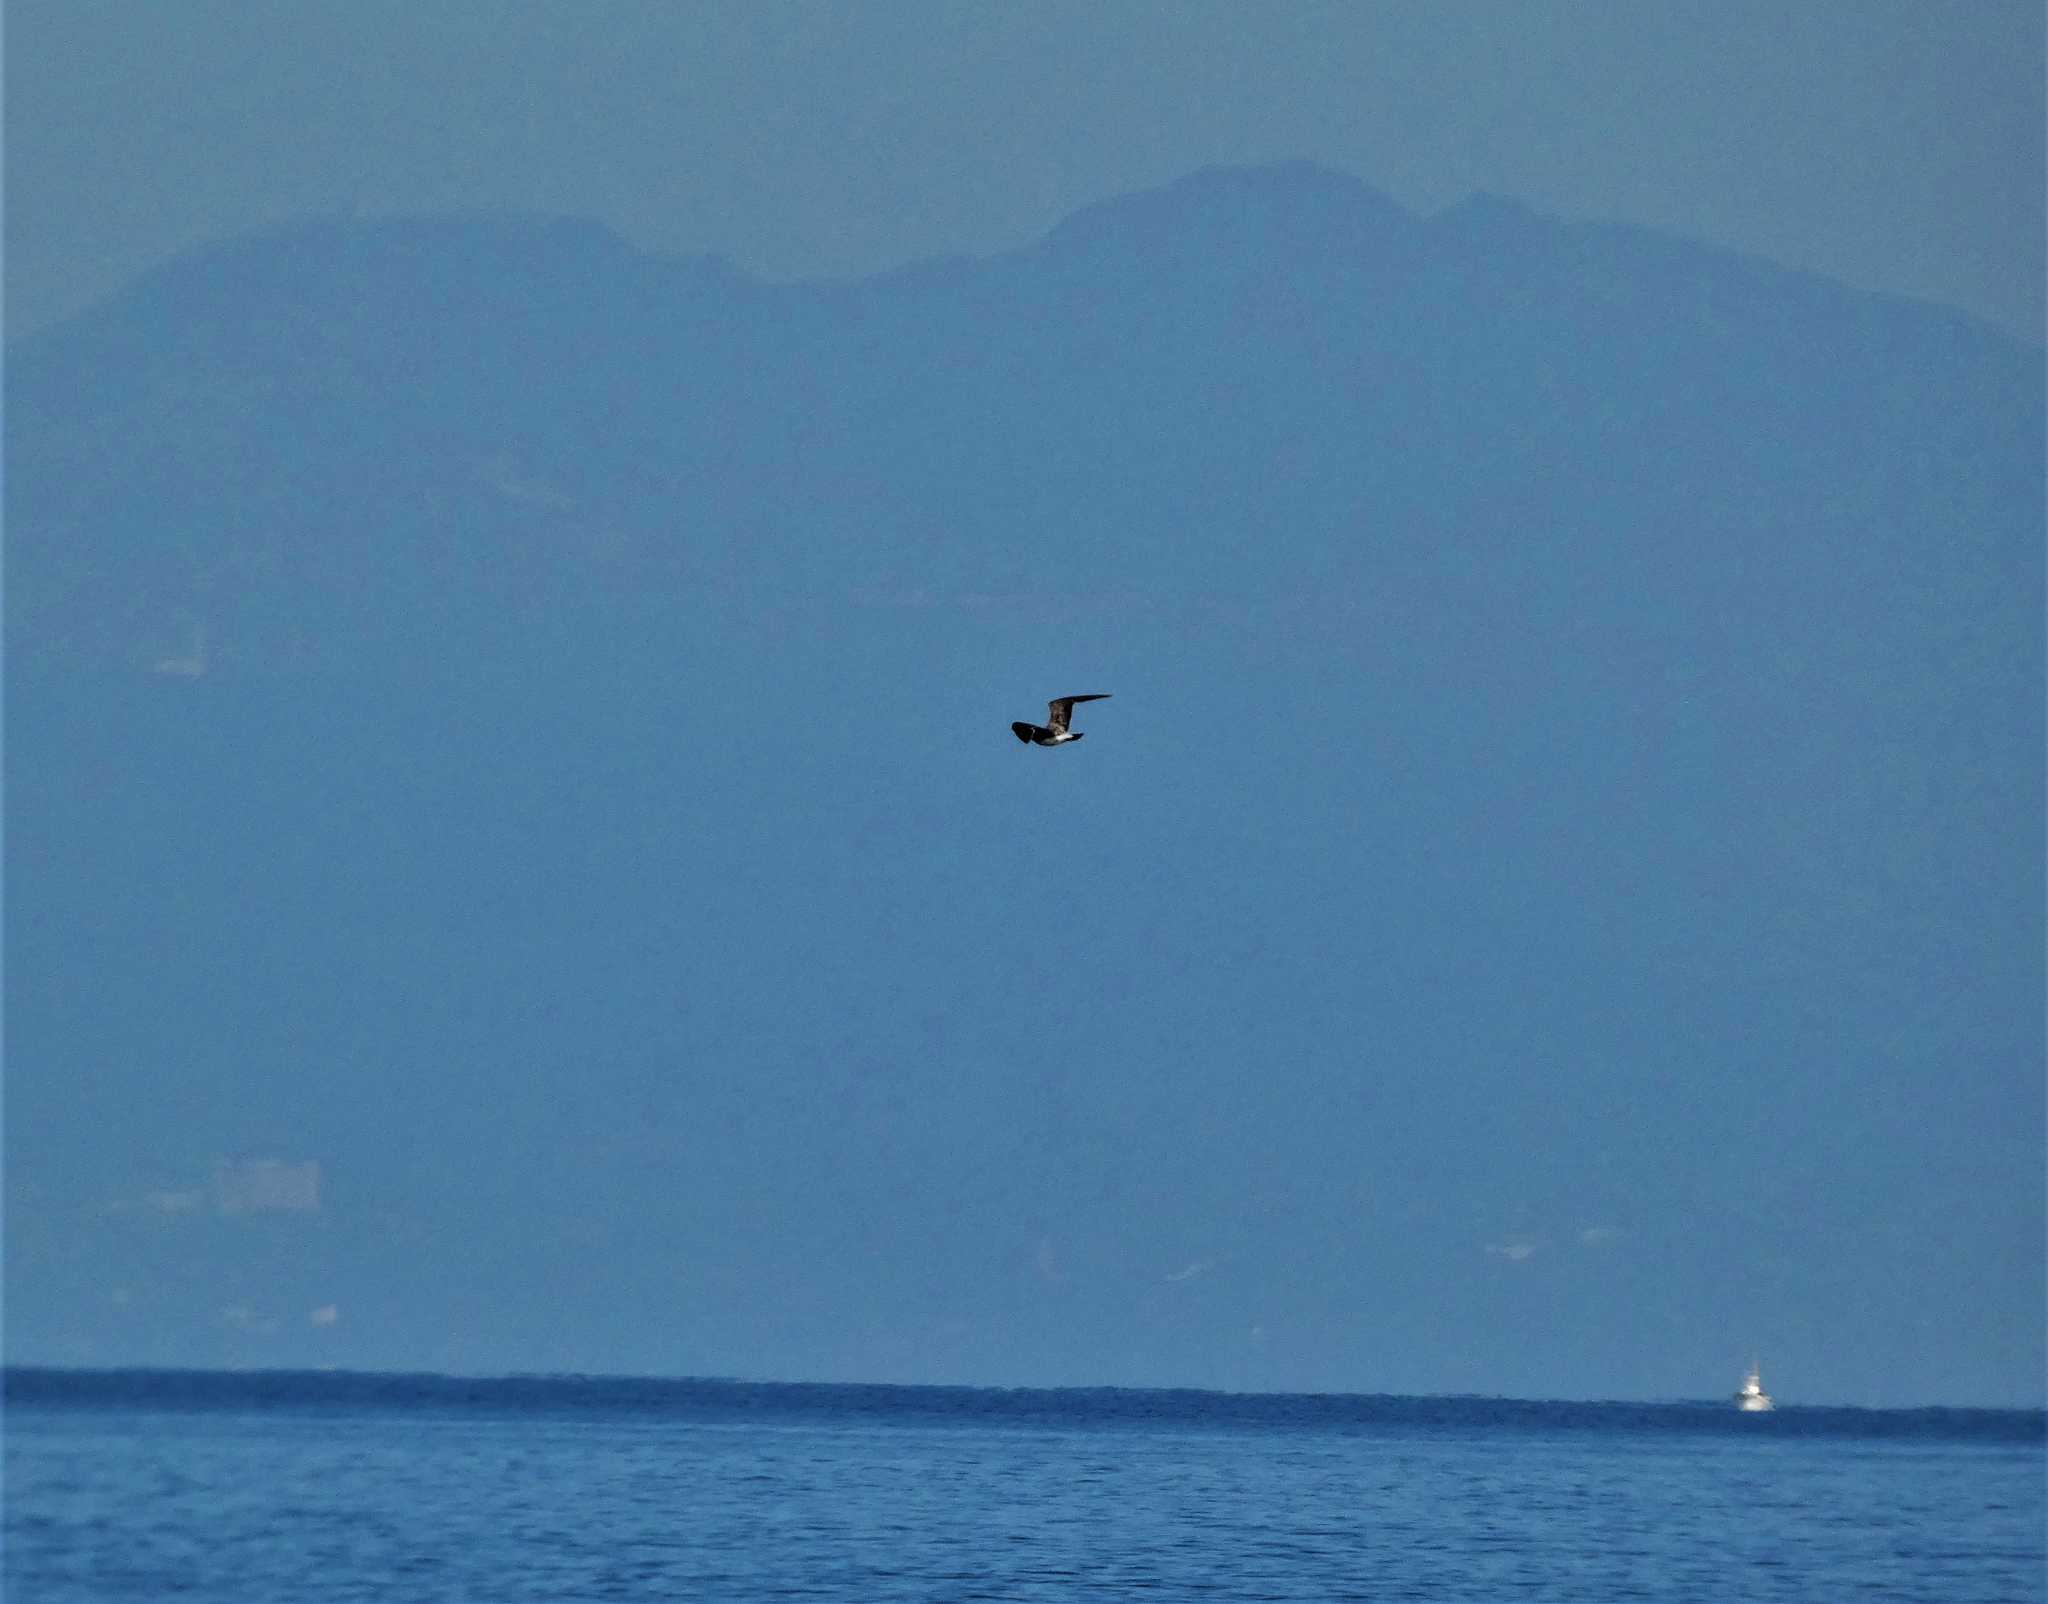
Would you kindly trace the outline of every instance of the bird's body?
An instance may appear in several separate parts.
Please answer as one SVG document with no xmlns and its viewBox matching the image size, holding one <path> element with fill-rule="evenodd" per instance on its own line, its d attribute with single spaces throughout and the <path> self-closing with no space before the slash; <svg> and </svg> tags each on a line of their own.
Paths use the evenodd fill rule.
<svg viewBox="0 0 2048 1604">
<path fill-rule="evenodd" d="M 1070 730 L 1072 708 L 1078 703 L 1109 698 L 1109 692 L 1055 698 L 1049 704 L 1047 726 L 1039 726 L 1020 721 L 1011 723 L 1012 731 L 1021 742 L 1051 747 L 1080 740 L 1083 733 Z"/>
</svg>

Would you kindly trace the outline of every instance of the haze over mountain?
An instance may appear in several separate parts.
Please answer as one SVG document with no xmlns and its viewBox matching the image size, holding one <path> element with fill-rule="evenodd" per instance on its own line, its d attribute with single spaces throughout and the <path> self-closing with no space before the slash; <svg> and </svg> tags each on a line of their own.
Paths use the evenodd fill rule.
<svg viewBox="0 0 2048 1604">
<path fill-rule="evenodd" d="M 1211 172 L 1081 211 L 1028 250 L 846 282 L 766 286 L 713 259 L 659 260 L 577 221 L 502 216 L 313 220 L 188 255 L 8 353 L 9 942 L 7 1348 L 16 1361 L 383 1366 L 1653 1397 L 1719 1392 L 1755 1348 L 1783 1399 L 2039 1403 L 2043 1357 L 2043 352 L 1973 320 L 1634 229 L 1560 223 L 1488 196 L 1421 218 L 1356 182 L 1300 164 Z M 1020 748 L 1007 727 L 1058 694 L 1105 691 L 1077 748 Z"/>
</svg>

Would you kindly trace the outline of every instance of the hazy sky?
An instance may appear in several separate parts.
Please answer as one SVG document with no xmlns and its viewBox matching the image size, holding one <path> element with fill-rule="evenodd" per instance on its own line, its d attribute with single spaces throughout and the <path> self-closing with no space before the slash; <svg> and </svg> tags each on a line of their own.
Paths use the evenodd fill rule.
<svg viewBox="0 0 2048 1604">
<path fill-rule="evenodd" d="M 1514 196 L 1546 211 L 1665 227 L 1873 288 L 1946 301 L 2040 339 L 2043 313 L 2043 8 L 2034 0 L 1514 4 L 1221 4 L 1184 0 L 1044 0 L 1026 5 L 673 4 L 666 0 L 373 0 L 285 6 L 251 0 L 12 0 L 7 9 L 7 315 L 17 333 L 74 309 L 179 248 L 286 216 L 355 207 L 372 214 L 474 206 L 595 215 L 643 247 L 717 253 L 774 278 L 859 273 L 939 252 L 984 253 L 1023 243 L 1085 203 L 1170 180 L 1202 165 L 1312 156 L 1429 211 L 1481 189 Z"/>
<path fill-rule="evenodd" d="M 1426 213 L 1488 190 L 1545 213 L 1650 225 L 2042 333 L 2042 9 L 2028 4 L 923 5 L 15 0 L 8 7 L 7 313 L 16 332 L 62 317 L 181 249 L 291 217 L 511 209 L 597 218 L 640 248 L 721 254 L 776 279 L 1023 246 L 1084 206 L 1126 196 L 1014 260 L 853 291 L 774 290 L 613 249 L 592 231 L 489 223 L 299 231 L 213 258 L 117 313 L 11 348 L 8 376 L 8 1354 L 58 1362 L 239 1363 L 1662 1397 L 1725 1394 L 1753 1349 L 1788 1400 L 2037 1402 L 2041 1380 L 2041 350 L 1956 319 L 1494 204 L 1418 222 L 1358 184 Z M 1018 749 L 1008 723 L 1089 690 L 1082 749 Z"/>
</svg>

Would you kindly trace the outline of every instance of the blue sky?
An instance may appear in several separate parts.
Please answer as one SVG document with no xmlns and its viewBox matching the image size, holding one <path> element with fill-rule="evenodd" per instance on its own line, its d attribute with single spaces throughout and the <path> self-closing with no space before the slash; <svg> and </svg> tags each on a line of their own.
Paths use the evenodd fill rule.
<svg viewBox="0 0 2048 1604">
<path fill-rule="evenodd" d="M 747 1373 L 797 1379 L 1148 1383 L 1660 1397 L 1730 1388 L 1754 1344 L 1788 1397 L 1886 1403 L 2039 1400 L 2040 1008 L 2038 704 L 2012 692 L 2040 651 L 2039 430 L 2042 16 L 2037 6 L 846 6 L 16 4 L 8 7 L 8 296 L 14 327 L 50 329 L 10 374 L 10 719 L 10 804 L 9 1339 L 26 1359 Z M 49 325 L 175 251 L 291 217 L 517 210 L 591 216 L 645 251 L 715 253 L 779 282 L 1022 247 L 1080 209 L 1135 191 L 1010 258 L 834 295 L 649 264 L 601 233 L 465 223 L 381 232 L 346 276 L 323 267 L 336 230 L 284 232 L 163 277 L 80 355 Z M 1558 216 L 1641 223 L 1990 320 L 1984 329 Z M 1088 690 L 1081 747 L 1020 750 L 1005 726 Z M 1200 168 L 1299 157 L 1322 164 L 1185 177 Z"/>
</svg>

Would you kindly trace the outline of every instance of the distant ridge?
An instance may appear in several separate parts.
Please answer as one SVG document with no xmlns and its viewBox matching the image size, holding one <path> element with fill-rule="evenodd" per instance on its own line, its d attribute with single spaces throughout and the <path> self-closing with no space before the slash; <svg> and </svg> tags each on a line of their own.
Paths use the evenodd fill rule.
<svg viewBox="0 0 2048 1604">
<path fill-rule="evenodd" d="M 1138 247 L 1148 243 L 1186 249 L 1197 243 L 1219 246 L 1233 242 L 1285 243 L 1288 248 L 1355 248 L 1374 238 L 1396 237 L 1415 228 L 1420 220 L 1392 198 L 1359 179 L 1311 161 L 1295 159 L 1256 165 L 1205 167 L 1161 187 L 1089 204 L 1056 225 L 1032 251 L 1035 255 L 1096 248 L 1111 240 Z"/>
</svg>

